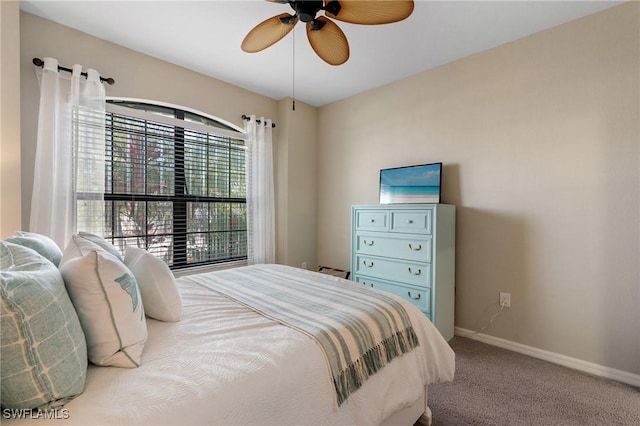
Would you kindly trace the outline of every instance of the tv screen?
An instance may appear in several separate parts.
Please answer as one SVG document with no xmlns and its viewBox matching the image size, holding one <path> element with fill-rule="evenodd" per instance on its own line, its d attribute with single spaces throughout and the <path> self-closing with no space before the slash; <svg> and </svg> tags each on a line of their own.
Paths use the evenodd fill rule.
<svg viewBox="0 0 640 426">
<path fill-rule="evenodd" d="M 433 163 L 429 164 L 383 169 L 380 172 L 380 204 L 405 203 L 440 203 L 441 189 L 441 175 L 442 163 Z"/>
</svg>

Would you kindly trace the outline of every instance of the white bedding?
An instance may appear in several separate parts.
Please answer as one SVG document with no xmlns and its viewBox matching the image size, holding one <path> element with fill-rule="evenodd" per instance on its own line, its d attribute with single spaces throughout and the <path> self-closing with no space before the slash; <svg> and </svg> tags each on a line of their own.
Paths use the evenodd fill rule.
<svg viewBox="0 0 640 426">
<path fill-rule="evenodd" d="M 392 414 L 415 403 L 423 395 L 425 384 L 453 380 L 455 355 L 436 329 L 417 308 L 407 302 L 402 302 L 411 319 L 420 342 L 417 349 L 394 360 L 367 381 L 363 387 L 354 393 L 338 408 L 323 353 L 309 337 L 264 317 L 210 290 L 192 283 L 193 277 L 182 277 L 178 281 L 183 300 L 183 320 L 174 324 L 147 319 L 149 335 L 142 357 L 142 366 L 136 369 L 90 366 L 85 392 L 67 405 L 52 423 L 56 425 L 159 424 L 257 425 L 318 424 L 379 424 Z M 3 425 L 43 424 L 42 419 L 7 420 L 3 416 Z M 206 278 L 216 279 L 213 271 Z"/>
</svg>

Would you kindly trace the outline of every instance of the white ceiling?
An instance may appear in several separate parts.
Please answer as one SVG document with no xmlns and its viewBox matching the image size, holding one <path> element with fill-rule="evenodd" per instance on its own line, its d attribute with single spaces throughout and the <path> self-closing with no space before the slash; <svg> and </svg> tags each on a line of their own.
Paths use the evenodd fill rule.
<svg viewBox="0 0 640 426">
<path fill-rule="evenodd" d="M 88 1 L 21 0 L 21 9 L 28 12 L 161 59 L 264 95 L 277 100 L 293 95 L 293 75 L 295 68 L 295 98 L 314 106 L 321 106 L 528 35 L 622 3 L 617 1 L 416 1 L 414 12 L 409 18 L 398 23 L 374 26 L 355 25 L 336 21 L 346 35 L 350 45 L 350 59 L 341 66 L 330 66 L 316 56 L 308 42 L 303 24 L 299 23 L 293 33 L 271 47 L 259 53 L 245 53 L 240 48 L 243 38 L 256 24 L 279 13 L 292 11 L 288 5 L 259 0 L 199 1 Z M 292 55 L 295 46 L 295 65 Z"/>
</svg>

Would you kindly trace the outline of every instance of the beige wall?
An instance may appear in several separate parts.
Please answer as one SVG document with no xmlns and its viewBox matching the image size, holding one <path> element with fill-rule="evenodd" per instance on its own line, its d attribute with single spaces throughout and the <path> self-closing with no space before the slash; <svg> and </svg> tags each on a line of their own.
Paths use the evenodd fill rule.
<svg viewBox="0 0 640 426">
<path fill-rule="evenodd" d="M 276 156 L 278 167 L 277 174 L 278 198 L 278 254 L 276 262 L 301 267 L 304 261 L 308 269 L 316 269 L 316 216 L 317 168 L 316 164 L 317 132 L 317 108 L 310 106 L 299 101 L 295 101 L 295 110 L 292 109 L 292 98 L 285 98 L 279 102 L 279 118 L 283 126 L 279 141 L 280 146 Z"/>
<path fill-rule="evenodd" d="M 97 69 L 105 76 L 114 77 L 116 85 L 106 86 L 107 96 L 147 99 L 193 108 L 226 120 L 242 127 L 241 114 L 252 114 L 272 118 L 276 125 L 274 132 L 274 150 L 283 156 L 283 170 L 276 179 L 285 183 L 280 187 L 286 195 L 276 193 L 277 199 L 286 201 L 276 213 L 280 231 L 285 237 L 277 236 L 278 257 L 285 264 L 290 257 L 292 264 L 298 266 L 304 261 L 315 264 L 315 154 L 316 109 L 299 102 L 294 113 L 285 112 L 281 120 L 278 115 L 280 106 L 286 102 L 280 102 L 108 42 L 27 13 L 21 13 L 20 48 L 22 115 L 22 216 L 26 227 L 29 219 L 35 150 L 38 102 L 38 84 L 31 58 L 50 56 L 58 59 L 61 64 L 68 66 L 78 63 Z M 304 231 L 297 221 L 301 214 L 309 217 Z M 311 130 L 312 138 L 302 138 L 305 127 Z M 297 157 L 293 164 L 287 164 L 287 158 Z M 287 235 L 291 235 L 294 240 L 289 243 Z M 293 221 L 282 220 L 280 214 Z M 298 185 L 307 185 L 303 192 Z M 296 251 L 289 257 L 288 249 Z"/>
<path fill-rule="evenodd" d="M 0 73 L 2 77 L 0 81 L 0 224 L 0 239 L 8 237 L 21 228 L 21 186 L 19 177 L 21 173 L 20 150 L 21 143 L 20 136 L 20 68 L 19 37 L 19 2 L 2 0 L 0 4 Z"/>
<path fill-rule="evenodd" d="M 377 203 L 379 168 L 443 161 L 445 165 L 443 176 L 443 202 L 457 205 L 456 326 L 478 331 L 498 309 L 498 291 L 511 292 L 511 308 L 503 312 L 486 333 L 516 342 L 636 374 L 640 373 L 640 196 L 639 106 L 640 4 L 631 2 L 420 74 L 411 78 L 320 108 L 318 150 L 318 262 L 344 268 L 349 267 L 350 228 L 349 211 L 351 204 Z"/>
</svg>

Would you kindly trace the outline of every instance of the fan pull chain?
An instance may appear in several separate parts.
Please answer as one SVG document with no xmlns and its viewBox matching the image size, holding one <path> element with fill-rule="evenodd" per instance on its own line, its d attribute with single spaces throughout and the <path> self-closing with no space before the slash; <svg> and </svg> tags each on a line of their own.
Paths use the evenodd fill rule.
<svg viewBox="0 0 640 426">
<path fill-rule="evenodd" d="M 293 45 L 292 60 L 292 111 L 295 111 L 295 27 L 292 32 L 293 34 L 293 40 L 292 47 Z"/>
</svg>

